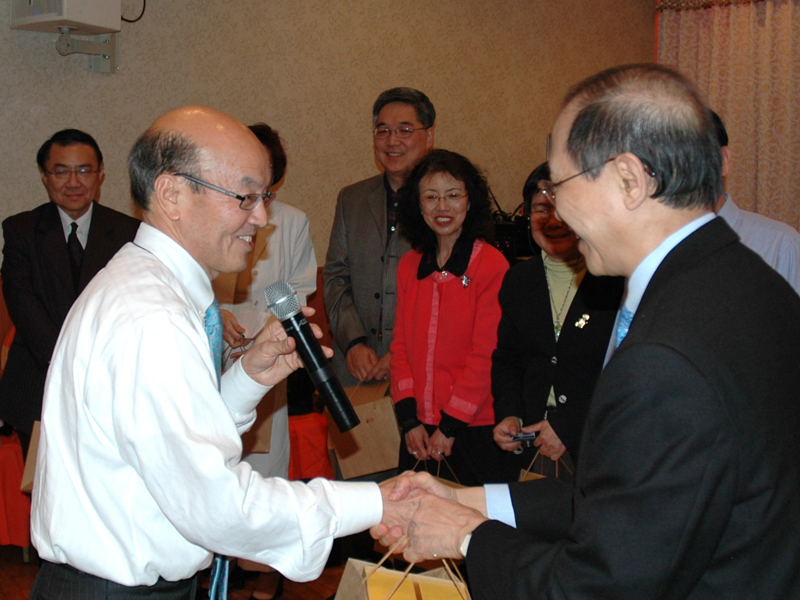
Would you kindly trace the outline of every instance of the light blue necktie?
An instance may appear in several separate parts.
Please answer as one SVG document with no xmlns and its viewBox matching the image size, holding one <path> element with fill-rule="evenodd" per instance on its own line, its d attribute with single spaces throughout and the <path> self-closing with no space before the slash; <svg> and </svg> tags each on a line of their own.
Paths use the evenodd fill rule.
<svg viewBox="0 0 800 600">
<path fill-rule="evenodd" d="M 208 338 L 216 370 L 218 386 L 221 376 L 222 350 L 222 321 L 220 308 L 216 297 L 205 313 L 204 328 Z"/>
<path fill-rule="evenodd" d="M 204 328 L 209 341 L 212 357 L 216 371 L 218 388 L 221 377 L 222 349 L 222 321 L 220 308 L 216 297 L 206 311 L 204 321 Z M 210 578 L 209 595 L 210 600 L 226 600 L 230 565 L 230 559 L 225 556 L 215 555 L 213 560 Z"/>
<path fill-rule="evenodd" d="M 620 311 L 616 327 L 616 342 L 615 346 L 618 347 L 623 341 L 627 334 L 634 315 L 631 311 L 623 307 Z"/>
</svg>

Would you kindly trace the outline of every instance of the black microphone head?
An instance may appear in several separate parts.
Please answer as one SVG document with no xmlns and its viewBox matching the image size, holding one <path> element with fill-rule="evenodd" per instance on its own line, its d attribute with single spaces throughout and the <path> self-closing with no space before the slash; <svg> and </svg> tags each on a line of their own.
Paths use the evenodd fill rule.
<svg viewBox="0 0 800 600">
<path fill-rule="evenodd" d="M 293 289 L 290 284 L 284 281 L 279 281 L 265 287 L 264 294 L 268 307 L 278 320 L 282 321 L 293 316 L 301 311 L 301 306 L 296 293 Z"/>
</svg>

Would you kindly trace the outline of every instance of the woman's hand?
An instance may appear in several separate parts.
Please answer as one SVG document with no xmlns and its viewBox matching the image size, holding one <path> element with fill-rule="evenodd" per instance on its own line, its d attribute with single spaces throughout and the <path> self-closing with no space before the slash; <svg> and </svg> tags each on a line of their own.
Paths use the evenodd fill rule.
<svg viewBox="0 0 800 600">
<path fill-rule="evenodd" d="M 441 461 L 443 457 L 451 455 L 454 441 L 454 438 L 447 438 L 438 427 L 430 438 L 427 447 L 428 453 L 435 461 Z"/>
<path fill-rule="evenodd" d="M 424 425 L 420 425 L 408 431 L 404 436 L 408 452 L 418 460 L 427 460 L 430 456 L 428 451 L 429 437 Z"/>
<path fill-rule="evenodd" d="M 520 432 L 520 422 L 518 418 L 511 416 L 504 419 L 493 428 L 493 439 L 500 448 L 505 451 L 513 451 L 520 447 L 520 442 L 513 441 L 512 437 Z"/>
<path fill-rule="evenodd" d="M 521 431 L 528 433 L 538 431 L 539 435 L 534 442 L 534 446 L 538 447 L 541 455 L 549 458 L 554 461 L 558 461 L 566 451 L 566 448 L 550 424 L 546 419 L 534 425 L 524 427 Z"/>
<path fill-rule="evenodd" d="M 243 337 L 246 330 L 239 323 L 235 316 L 229 311 L 225 309 L 221 309 L 221 313 L 223 328 L 223 340 L 233 349 L 238 348 L 250 342 L 250 339 Z"/>
</svg>

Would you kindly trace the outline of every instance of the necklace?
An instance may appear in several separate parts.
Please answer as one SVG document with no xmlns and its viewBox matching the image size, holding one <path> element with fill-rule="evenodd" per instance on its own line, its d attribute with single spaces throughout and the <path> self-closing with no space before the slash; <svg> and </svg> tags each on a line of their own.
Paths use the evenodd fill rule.
<svg viewBox="0 0 800 600">
<path fill-rule="evenodd" d="M 555 321 L 554 328 L 556 341 L 558 341 L 562 328 L 561 317 L 565 308 L 566 303 L 569 297 L 571 289 L 575 279 L 575 273 L 573 272 L 570 282 L 561 305 L 560 309 L 557 308 L 554 300 L 550 284 L 547 265 L 544 263 L 546 280 L 548 288 L 548 294 L 551 301 L 552 307 L 555 314 Z"/>
</svg>

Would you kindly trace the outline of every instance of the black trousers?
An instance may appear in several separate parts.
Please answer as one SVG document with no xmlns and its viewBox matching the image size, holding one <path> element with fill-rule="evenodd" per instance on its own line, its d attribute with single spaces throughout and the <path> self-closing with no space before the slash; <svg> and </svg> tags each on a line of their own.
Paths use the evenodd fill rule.
<svg viewBox="0 0 800 600">
<path fill-rule="evenodd" d="M 43 561 L 31 590 L 30 600 L 194 600 L 198 581 L 196 576 L 180 581 L 170 582 L 160 578 L 154 585 L 129 587 L 89 574 L 64 564 L 57 564 Z"/>
</svg>

